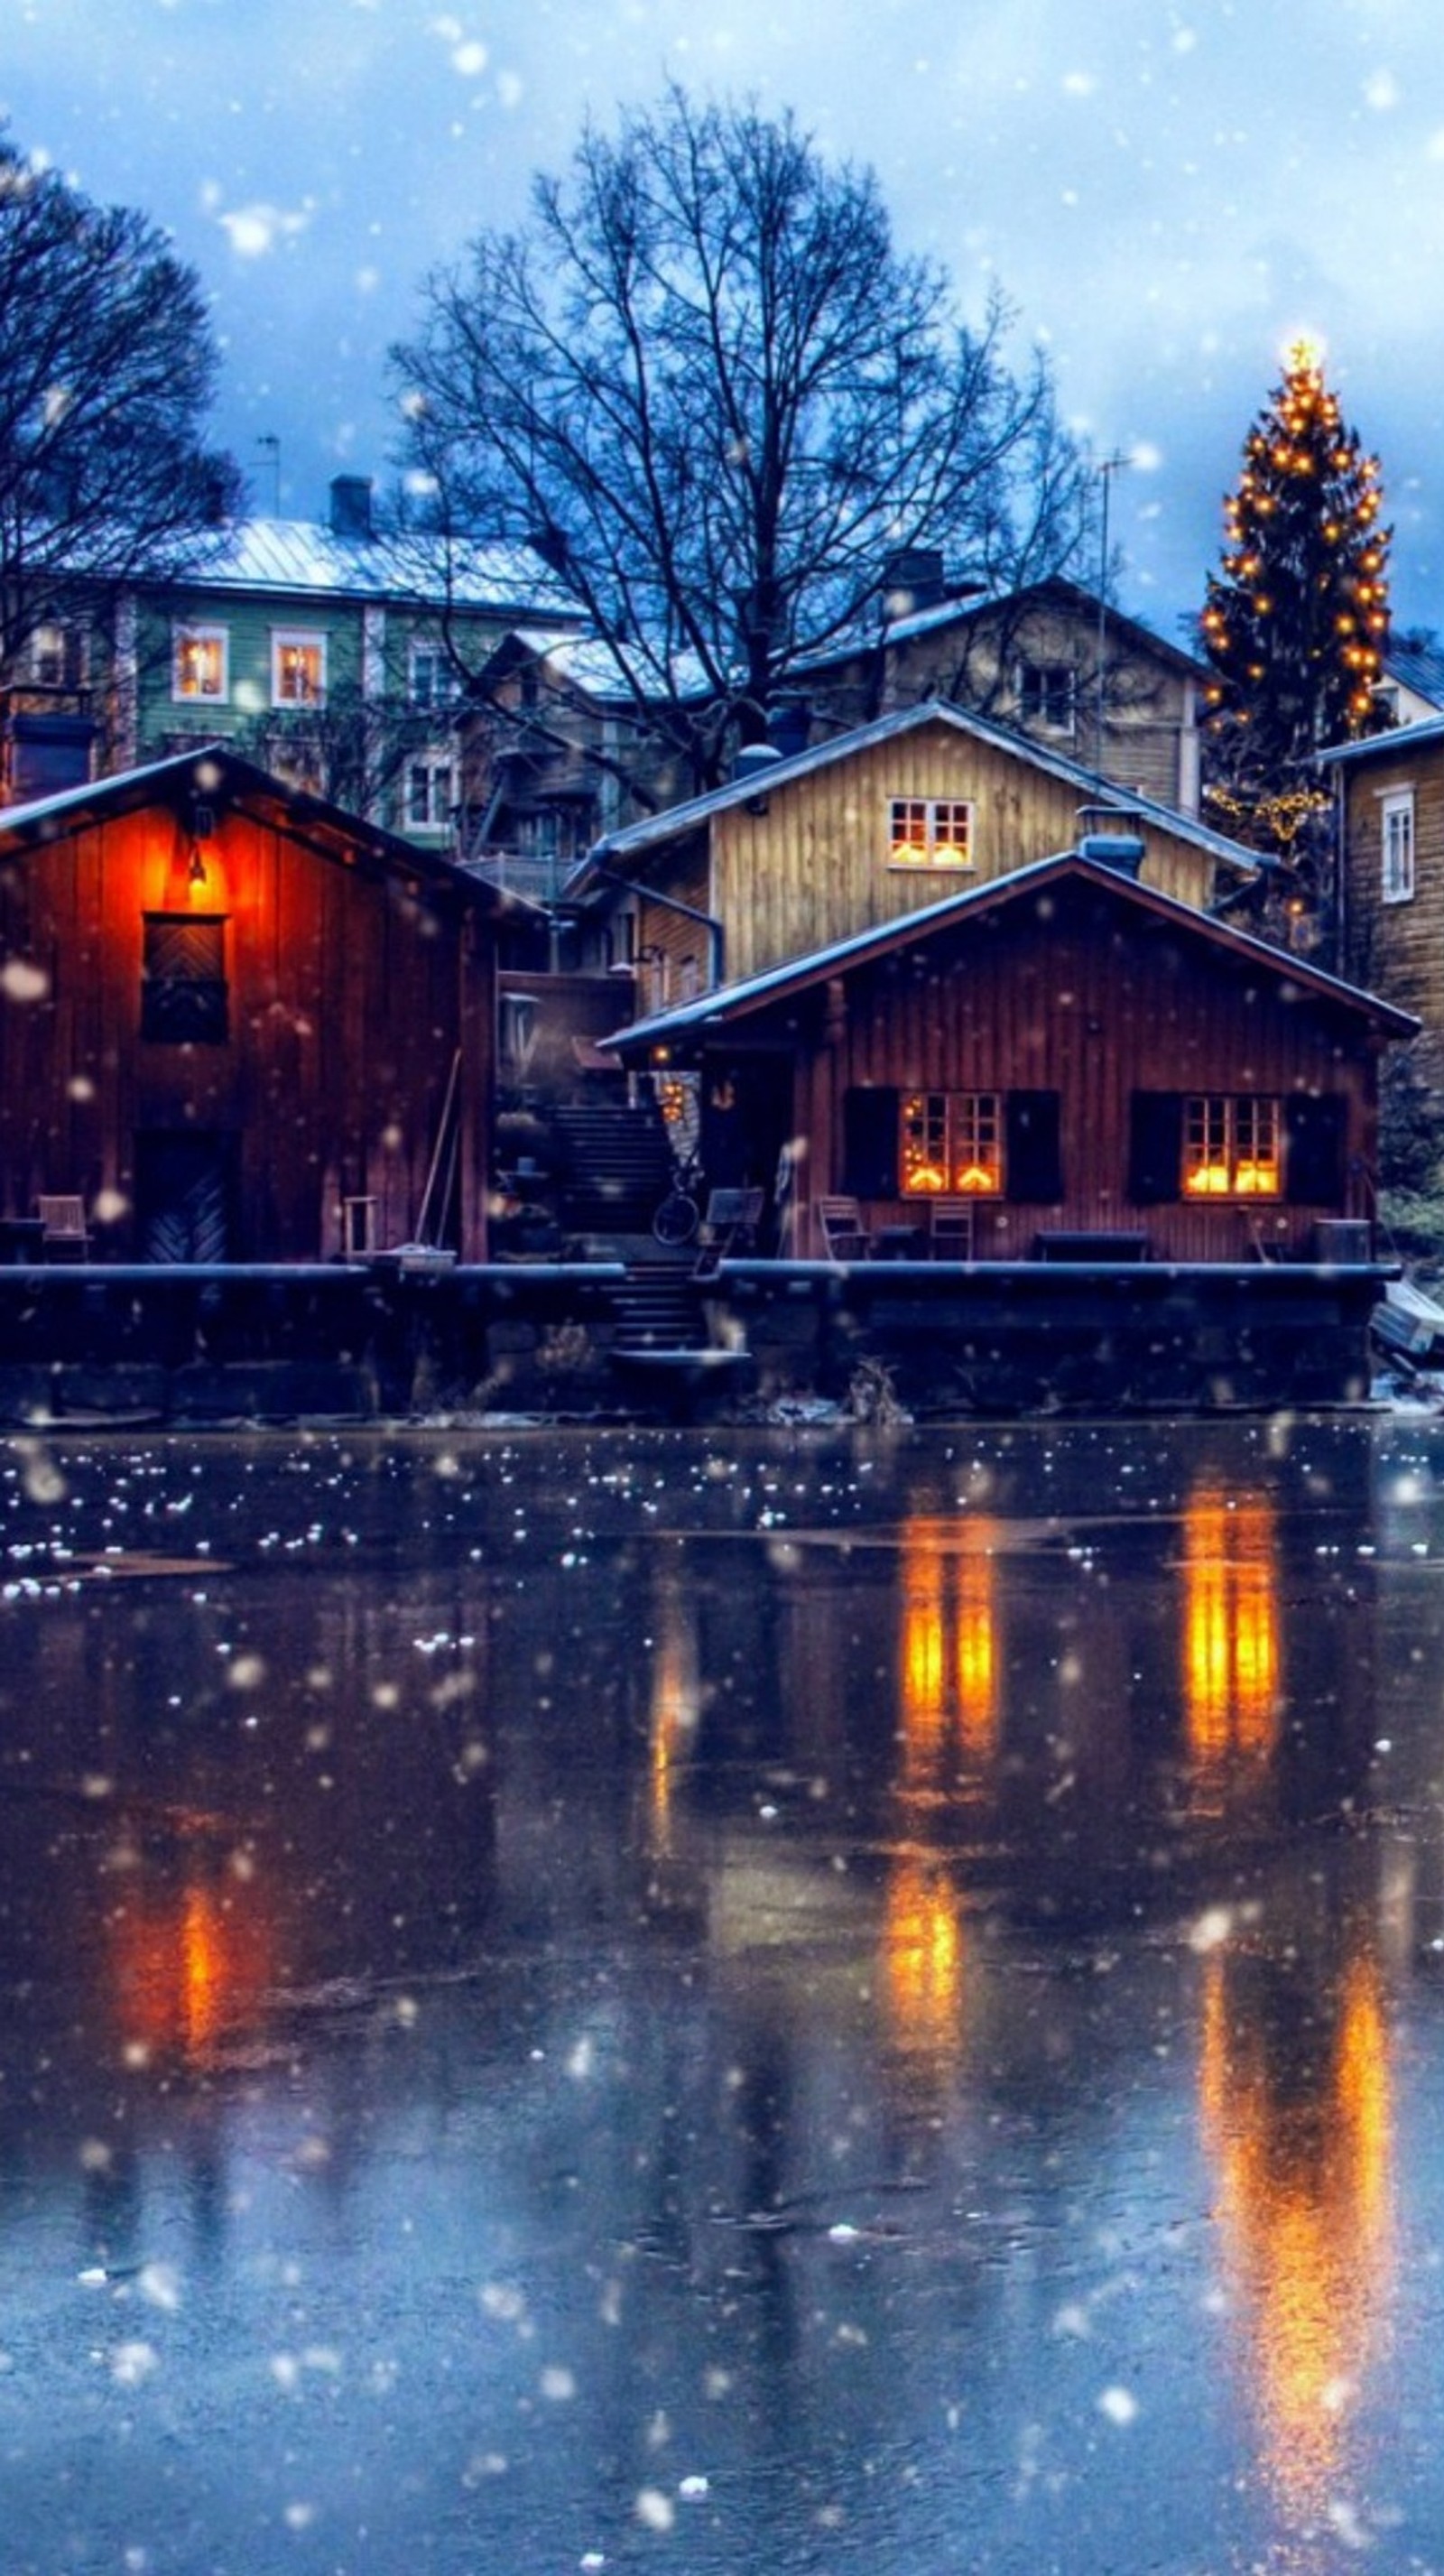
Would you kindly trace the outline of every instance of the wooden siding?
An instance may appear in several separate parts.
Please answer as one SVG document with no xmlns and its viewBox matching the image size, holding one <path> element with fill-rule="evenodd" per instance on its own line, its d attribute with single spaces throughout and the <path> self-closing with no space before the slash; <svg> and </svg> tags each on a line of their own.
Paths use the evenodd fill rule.
<svg viewBox="0 0 1444 2576">
<path fill-rule="evenodd" d="M 1096 722 L 1098 636 L 1096 603 L 1044 598 L 1020 608 L 1011 601 L 990 612 L 962 606 L 958 615 L 826 667 L 808 682 L 814 712 L 825 709 L 832 725 L 856 724 L 939 697 L 978 708 L 1132 790 L 1174 807 L 1197 795 L 1197 730 L 1193 679 L 1166 653 L 1139 641 L 1137 629 L 1111 618 L 1105 628 L 1107 671 L 1102 748 Z M 1069 669 L 1077 693 L 1072 724 L 1060 729 L 1024 717 L 1014 683 L 1018 662 Z"/>
<path fill-rule="evenodd" d="M 765 796 L 765 812 L 738 805 L 717 814 L 711 823 L 713 906 L 727 922 L 728 979 L 738 979 L 928 905 L 950 894 L 1072 847 L 1079 836 L 1079 790 L 1007 751 L 963 738 L 947 727 L 923 727 L 815 772 Z M 973 870 L 897 868 L 888 865 L 888 808 L 893 797 L 961 798 L 973 803 Z M 1150 823 L 1144 827 L 1144 881 L 1202 910 L 1213 897 L 1216 863 L 1209 854 L 1179 835 Z"/>
<path fill-rule="evenodd" d="M 707 988 L 711 975 L 711 944 L 706 924 L 659 903 L 642 901 L 638 913 L 638 1007 L 648 1011 L 666 1007 Z M 711 913 L 711 873 L 706 835 L 697 834 L 670 856 L 666 887 L 667 894 L 700 914 Z M 729 938 L 726 967 L 728 977 L 735 973 Z"/>
<path fill-rule="evenodd" d="M 977 1200 L 977 1258 L 1026 1258 L 1040 1229 L 1145 1232 L 1155 1255 L 1186 1261 L 1240 1261 L 1260 1250 L 1306 1251 L 1317 1216 L 1370 1214 L 1365 1176 L 1374 1159 L 1375 1056 L 1362 1021 L 1286 994 L 1288 988 L 1219 953 L 1212 956 L 1097 891 L 1055 888 L 1042 915 L 1021 903 L 988 924 L 949 932 L 792 1001 L 785 1014 L 759 1013 L 715 1041 L 717 1049 L 784 1043 L 793 1050 L 793 1126 L 808 1148 L 801 1166 L 804 1190 L 792 1249 L 818 1253 L 810 1202 L 845 1186 L 844 1098 L 855 1087 L 952 1091 L 1055 1091 L 1059 1096 L 1064 1199 L 1053 1205 Z M 1337 1202 L 1315 1206 L 1271 1200 L 1138 1206 L 1128 1198 L 1131 1095 L 1150 1090 L 1343 1099 L 1345 1185 Z M 868 1205 L 873 1226 L 926 1220 L 926 1202 L 896 1199 Z"/>
<path fill-rule="evenodd" d="M 205 847 L 206 883 L 188 883 L 189 844 L 171 815 L 154 812 L 110 819 L 0 862 L 0 951 L 10 970 L 0 1013 L 0 1214 L 27 1215 L 41 1191 L 81 1191 L 99 1252 L 135 1258 L 138 1139 L 201 1136 L 231 1139 L 236 1199 L 234 1257 L 269 1261 L 324 1257 L 340 1250 L 342 1197 L 375 1196 L 378 1242 L 396 1244 L 414 1236 L 453 1058 L 461 1048 L 460 1247 L 465 1258 L 483 1258 L 493 1069 L 494 959 L 491 935 L 466 926 L 466 905 L 439 904 L 362 860 L 343 865 L 250 814 L 231 813 Z M 140 1037 L 143 916 L 188 908 L 225 918 L 228 1036 L 222 1044 L 160 1045 Z"/>
<path fill-rule="evenodd" d="M 1444 1038 L 1444 742 L 1407 746 L 1391 756 L 1387 749 L 1347 768 L 1343 901 L 1345 973 L 1390 1001 L 1416 1014 L 1435 1041 Z M 1415 894 L 1408 901 L 1386 904 L 1382 899 L 1382 799 L 1405 788 L 1414 795 Z"/>
</svg>

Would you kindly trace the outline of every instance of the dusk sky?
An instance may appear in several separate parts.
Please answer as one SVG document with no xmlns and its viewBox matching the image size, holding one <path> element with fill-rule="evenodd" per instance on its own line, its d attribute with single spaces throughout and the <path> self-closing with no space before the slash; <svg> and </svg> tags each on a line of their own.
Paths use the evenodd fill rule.
<svg viewBox="0 0 1444 2576">
<path fill-rule="evenodd" d="M 1444 91 L 1437 0 L 1116 0 L 1088 13 L 1069 0 L 838 0 L 825 9 L 774 0 L 359 0 L 7 0 L 0 97 L 19 146 L 46 155 L 95 196 L 137 205 L 170 230 L 211 294 L 226 365 L 217 429 L 252 475 L 257 507 L 271 508 L 275 481 L 261 437 L 279 439 L 283 511 L 318 517 L 335 471 L 394 472 L 397 415 L 385 383 L 388 344 L 414 328 L 426 269 L 454 259 L 478 228 L 523 217 L 531 172 L 561 166 L 587 112 L 605 126 L 621 102 L 652 102 L 665 80 L 793 108 L 829 152 L 876 167 L 903 247 L 938 256 L 974 318 L 995 279 L 1017 309 L 1017 361 L 1036 337 L 1050 348 L 1064 413 L 1102 456 L 1133 458 L 1112 480 L 1112 531 L 1124 549 L 1122 601 L 1170 635 L 1200 601 L 1245 430 L 1300 330 L 1320 337 L 1348 419 L 1381 458 L 1393 527 L 1395 621 L 1444 625 L 1444 259 Z"/>
</svg>

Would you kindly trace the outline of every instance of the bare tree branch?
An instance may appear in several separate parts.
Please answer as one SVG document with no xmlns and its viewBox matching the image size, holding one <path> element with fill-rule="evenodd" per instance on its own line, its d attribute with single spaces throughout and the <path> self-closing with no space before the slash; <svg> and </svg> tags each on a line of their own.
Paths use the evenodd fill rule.
<svg viewBox="0 0 1444 2576">
<path fill-rule="evenodd" d="M 1058 422 L 1049 372 L 1040 355 L 1016 378 L 1004 359 L 1014 316 L 996 295 L 975 329 L 957 319 L 948 279 L 935 265 L 899 255 L 873 174 L 827 164 L 790 114 L 771 121 L 753 105 L 699 107 L 673 86 L 656 111 L 625 116 L 614 138 L 586 129 L 564 178 L 539 178 L 524 231 L 479 236 L 464 266 L 428 280 L 420 335 L 396 352 L 413 463 L 435 495 L 439 521 L 537 547 L 616 658 L 616 688 L 701 787 L 713 783 L 732 742 L 760 738 L 795 666 L 854 629 L 875 604 L 885 559 L 908 546 L 943 550 L 971 580 L 994 585 L 1064 569 L 1086 524 L 1083 460 Z"/>
</svg>

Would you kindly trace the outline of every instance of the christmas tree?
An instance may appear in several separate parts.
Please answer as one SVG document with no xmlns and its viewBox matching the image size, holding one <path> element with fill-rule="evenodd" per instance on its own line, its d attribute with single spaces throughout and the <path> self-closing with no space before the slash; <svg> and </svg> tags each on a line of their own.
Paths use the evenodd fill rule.
<svg viewBox="0 0 1444 2576">
<path fill-rule="evenodd" d="M 1238 488 L 1227 503 L 1221 574 L 1210 577 L 1201 635 L 1218 680 L 1210 693 L 1211 802 L 1219 820 L 1257 845 L 1288 853 L 1323 800 L 1308 766 L 1321 744 L 1352 738 L 1375 721 L 1375 697 L 1388 625 L 1388 530 L 1381 526 L 1380 466 L 1344 423 L 1315 351 L 1301 342 L 1289 351 L 1284 379 L 1248 433 Z"/>
</svg>

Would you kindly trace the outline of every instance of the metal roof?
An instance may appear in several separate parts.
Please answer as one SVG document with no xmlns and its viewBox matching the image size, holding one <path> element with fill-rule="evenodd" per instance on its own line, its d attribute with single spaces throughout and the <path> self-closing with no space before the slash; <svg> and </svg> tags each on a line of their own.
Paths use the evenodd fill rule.
<svg viewBox="0 0 1444 2576">
<path fill-rule="evenodd" d="M 219 533 L 167 587 L 175 592 L 258 592 L 266 594 L 324 594 L 352 600 L 401 603 L 438 608 L 445 604 L 503 614 L 546 615 L 576 623 L 580 613 L 555 579 L 527 549 L 467 540 L 450 542 L 424 532 L 386 532 L 368 536 L 339 534 L 323 523 L 254 517 Z"/>
<path fill-rule="evenodd" d="M 1444 713 L 1319 750 L 1314 757 L 1319 765 L 1336 765 L 1375 757 L 1405 754 L 1415 746 L 1444 738 Z"/>
<path fill-rule="evenodd" d="M 1066 850 L 786 962 L 625 1027 L 598 1043 L 622 1052 L 662 1042 L 746 1014 L 769 1002 L 929 935 L 1039 891 L 1068 873 L 1129 899 L 1150 914 L 1267 971 L 1313 997 L 1363 1013 L 1398 1037 L 1415 1034 L 1420 1024 L 1414 1016 L 1160 890 L 1138 882 L 1104 860 Z"/>
<path fill-rule="evenodd" d="M 1075 789 L 1081 802 L 1137 817 L 1186 840 L 1248 877 L 1272 863 L 1191 817 L 1124 788 L 1013 729 L 939 699 L 929 699 L 855 729 L 617 831 L 595 844 L 568 880 L 568 892 L 581 892 L 589 874 L 614 858 L 630 858 L 698 828 L 720 813 L 791 785 L 832 764 L 898 738 L 929 723 L 938 723 L 968 738 L 1018 757 Z"/>
</svg>

